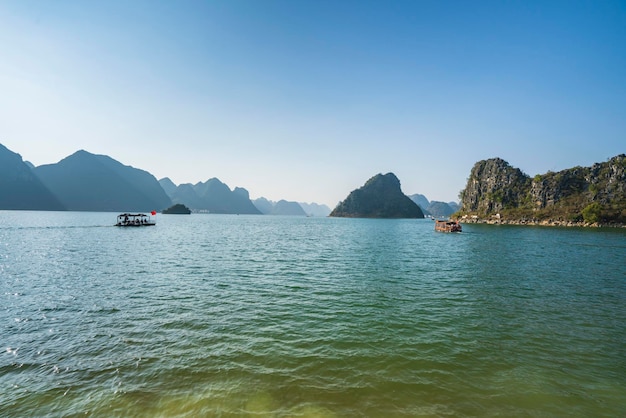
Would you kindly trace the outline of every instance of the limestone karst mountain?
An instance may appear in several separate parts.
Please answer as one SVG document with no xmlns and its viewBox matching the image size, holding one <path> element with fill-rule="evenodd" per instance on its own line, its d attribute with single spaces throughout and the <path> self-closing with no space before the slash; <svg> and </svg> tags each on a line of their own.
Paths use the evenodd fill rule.
<svg viewBox="0 0 626 418">
<path fill-rule="evenodd" d="M 392 173 L 378 174 L 368 180 L 362 187 L 351 192 L 345 200 L 339 203 L 329 216 L 334 217 L 384 218 L 423 218 L 424 215 L 420 207 L 401 191 L 400 180 Z"/>
<path fill-rule="evenodd" d="M 465 188 L 462 192 L 462 212 L 480 217 L 487 217 L 498 214 L 509 219 L 519 220 L 524 219 L 540 220 L 553 219 L 572 222 L 607 223 L 626 223 L 626 155 L 622 154 L 601 163 L 594 164 L 590 167 L 575 167 L 555 172 L 549 172 L 531 177 L 499 158 L 478 161 L 472 169 Z"/>
</svg>

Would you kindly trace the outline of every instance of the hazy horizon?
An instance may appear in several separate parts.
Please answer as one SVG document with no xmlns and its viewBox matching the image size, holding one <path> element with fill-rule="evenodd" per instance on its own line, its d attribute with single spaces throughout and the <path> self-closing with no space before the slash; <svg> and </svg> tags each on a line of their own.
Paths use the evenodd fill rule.
<svg viewBox="0 0 626 418">
<path fill-rule="evenodd" d="M 601 162 L 626 151 L 626 2 L 488 2 L 252 1 L 171 2 L 159 1 L 0 1 L 0 92 L 0 143 L 37 166 L 54 163 L 82 149 L 152 173 L 158 179 L 169 177 L 175 184 L 203 182 L 215 176 L 231 188 L 246 187 L 251 197 L 325 204 L 331 208 L 375 174 L 393 172 L 400 179 L 404 194 L 424 194 L 430 201 L 456 201 L 475 162 L 498 156 L 530 175 Z"/>
</svg>

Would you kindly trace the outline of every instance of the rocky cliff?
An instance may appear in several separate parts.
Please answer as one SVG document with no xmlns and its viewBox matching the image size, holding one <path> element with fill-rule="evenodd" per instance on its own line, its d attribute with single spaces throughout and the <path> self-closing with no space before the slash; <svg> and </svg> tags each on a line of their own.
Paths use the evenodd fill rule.
<svg viewBox="0 0 626 418">
<path fill-rule="evenodd" d="M 480 161 L 471 170 L 466 187 L 462 192 L 462 214 L 470 217 L 505 219 L 519 221 L 540 221 L 553 220 L 561 222 L 597 224 L 618 223 L 626 223 L 626 155 L 622 154 L 612 158 L 606 162 L 595 164 L 591 167 L 577 167 L 530 177 L 517 168 L 513 168 L 504 160 L 497 158 Z"/>
<path fill-rule="evenodd" d="M 530 178 L 520 170 L 512 167 L 505 161 L 499 158 L 496 158 L 477 162 L 472 169 L 465 189 L 462 193 L 462 206 L 465 211 L 476 212 L 482 214 L 489 214 L 499 212 L 506 208 L 516 207 L 530 184 Z"/>
<path fill-rule="evenodd" d="M 424 215 L 420 207 L 401 191 L 400 182 L 396 176 L 392 173 L 388 173 L 384 175 L 379 174 L 369 179 L 362 187 L 351 192 L 345 200 L 339 203 L 329 216 L 334 217 L 384 218 L 424 218 Z"/>
</svg>

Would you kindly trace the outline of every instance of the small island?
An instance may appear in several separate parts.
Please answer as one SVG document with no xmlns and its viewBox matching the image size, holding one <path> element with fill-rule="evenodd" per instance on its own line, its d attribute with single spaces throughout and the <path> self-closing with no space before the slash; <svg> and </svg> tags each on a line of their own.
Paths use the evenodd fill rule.
<svg viewBox="0 0 626 418">
<path fill-rule="evenodd" d="M 163 209 L 162 214 L 191 214 L 191 210 L 184 205 L 182 204 L 176 204 L 164 210 Z"/>
<path fill-rule="evenodd" d="M 424 215 L 420 207 L 401 191 L 400 180 L 392 173 L 378 174 L 368 180 L 362 187 L 351 192 L 345 200 L 339 203 L 329 216 L 334 217 L 373 218 L 424 218 Z"/>
</svg>

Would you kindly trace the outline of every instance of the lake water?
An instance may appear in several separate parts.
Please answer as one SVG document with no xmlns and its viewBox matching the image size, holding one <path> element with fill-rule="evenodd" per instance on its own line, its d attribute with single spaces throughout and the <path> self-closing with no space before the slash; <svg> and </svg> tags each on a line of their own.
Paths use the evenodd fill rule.
<svg viewBox="0 0 626 418">
<path fill-rule="evenodd" d="M 626 416 L 626 230 L 465 225 L 463 234 L 435 233 L 429 220 L 383 220 L 215 215 L 157 215 L 157 227 L 115 228 L 115 213 L 29 212 L 0 211 L 0 416 L 278 417 L 385 417 L 424 416 L 479 417 Z"/>
</svg>

